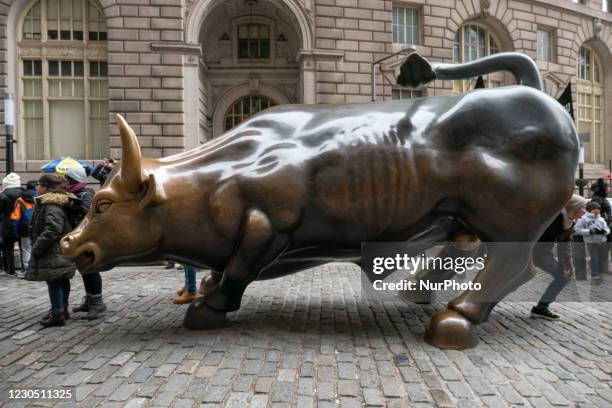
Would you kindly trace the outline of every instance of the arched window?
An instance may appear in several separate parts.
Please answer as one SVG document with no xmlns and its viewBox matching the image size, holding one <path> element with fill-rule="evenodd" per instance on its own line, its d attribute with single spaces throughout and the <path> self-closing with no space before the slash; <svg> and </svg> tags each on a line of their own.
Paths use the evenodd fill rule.
<svg viewBox="0 0 612 408">
<path fill-rule="evenodd" d="M 20 139 L 25 141 L 18 146 L 24 159 L 49 159 L 68 155 L 80 158 L 95 159 L 107 156 L 109 151 L 108 91 L 106 52 L 107 29 L 104 16 L 98 5 L 90 0 L 39 0 L 29 8 L 22 21 L 19 43 L 19 61 L 21 109 L 21 130 Z"/>
<path fill-rule="evenodd" d="M 493 35 L 488 28 L 477 24 L 465 24 L 458 30 L 455 36 L 453 46 L 453 62 L 456 63 L 468 62 L 490 55 L 494 54 L 500 51 L 498 44 Z M 454 92 L 459 93 L 473 89 L 477 78 L 471 80 L 462 80 L 453 82 L 453 88 Z M 486 75 L 485 84 L 487 88 L 502 86 L 503 78 L 503 74 L 497 73 Z"/>
<path fill-rule="evenodd" d="M 590 47 L 584 46 L 579 49 L 577 72 L 577 104 L 578 108 L 577 123 L 579 133 L 590 133 L 590 142 L 584 143 L 585 157 L 585 162 L 594 163 L 604 163 L 603 109 L 604 90 L 602 79 L 601 66 L 595 53 Z"/>
<path fill-rule="evenodd" d="M 233 103 L 232 104 L 227 111 L 224 117 L 224 129 L 228 130 L 257 113 L 269 107 L 277 105 L 277 103 L 268 97 L 256 95 L 249 95 L 240 98 Z"/>
</svg>

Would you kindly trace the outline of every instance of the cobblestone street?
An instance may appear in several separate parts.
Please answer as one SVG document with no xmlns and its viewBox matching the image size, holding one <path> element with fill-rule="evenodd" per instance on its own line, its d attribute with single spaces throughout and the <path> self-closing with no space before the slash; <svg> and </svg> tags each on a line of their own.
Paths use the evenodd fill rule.
<svg viewBox="0 0 612 408">
<path fill-rule="evenodd" d="M 231 325 L 225 329 L 203 332 L 190 331 L 181 327 L 186 305 L 178 306 L 171 303 L 176 287 L 183 283 L 183 271 L 151 267 L 118 268 L 103 274 L 105 299 L 110 308 L 104 319 L 89 322 L 72 318 L 65 327 L 42 329 L 38 321 L 50 306 L 44 282 L 28 282 L 4 275 L 0 276 L 0 405 L 7 407 L 26 406 L 32 401 L 9 401 L 8 389 L 75 387 L 78 407 L 142 407 L 146 406 L 179 407 L 337 407 L 385 406 L 390 407 L 569 406 L 612 407 L 612 329 L 610 303 L 555 303 L 552 309 L 563 317 L 560 323 L 529 319 L 530 303 L 500 303 L 488 323 L 479 327 L 480 346 L 463 352 L 438 350 L 423 342 L 423 332 L 431 314 L 443 305 L 421 306 L 403 302 L 371 303 L 361 297 L 359 268 L 348 264 L 331 264 L 279 279 L 255 283 L 248 288 L 241 311 L 230 315 Z M 83 294 L 82 280 L 78 275 L 72 281 L 71 306 L 78 304 Z M 36 405 L 75 406 L 71 403 L 40 402 Z"/>
</svg>

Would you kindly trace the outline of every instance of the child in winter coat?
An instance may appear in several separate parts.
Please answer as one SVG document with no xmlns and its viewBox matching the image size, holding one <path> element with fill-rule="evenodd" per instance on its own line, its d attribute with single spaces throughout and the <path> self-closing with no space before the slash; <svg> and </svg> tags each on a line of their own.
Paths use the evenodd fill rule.
<svg viewBox="0 0 612 408">
<path fill-rule="evenodd" d="M 597 285 L 602 283 L 603 275 L 607 267 L 606 257 L 607 245 L 607 236 L 610 232 L 607 223 L 601 215 L 601 207 L 596 201 L 592 201 L 587 204 L 587 212 L 577 222 L 575 226 L 575 234 L 583 236 L 584 241 L 586 244 L 591 257 L 591 274 L 592 282 Z"/>
<path fill-rule="evenodd" d="M 27 280 L 47 282 L 52 309 L 40 322 L 44 327 L 57 326 L 63 326 L 69 315 L 68 308 L 70 288 L 70 280 L 76 272 L 76 266 L 61 254 L 59 243 L 60 239 L 72 229 L 69 218 L 68 210 L 72 203 L 72 196 L 66 192 L 66 182 L 59 174 L 44 174 L 38 181 L 36 202 L 31 225 L 32 257 L 29 264 L 26 276 Z"/>
</svg>

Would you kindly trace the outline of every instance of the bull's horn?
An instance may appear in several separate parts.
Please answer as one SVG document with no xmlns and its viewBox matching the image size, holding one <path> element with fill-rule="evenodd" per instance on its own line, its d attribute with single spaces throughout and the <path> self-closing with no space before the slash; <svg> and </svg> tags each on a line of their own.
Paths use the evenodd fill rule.
<svg viewBox="0 0 612 408">
<path fill-rule="evenodd" d="M 121 169 L 121 178 L 127 191 L 134 193 L 138 193 L 142 191 L 144 184 L 144 178 L 142 168 L 142 164 L 140 147 L 136 136 L 131 128 L 122 116 L 117 113 L 116 120 L 120 130 L 122 148 Z"/>
</svg>

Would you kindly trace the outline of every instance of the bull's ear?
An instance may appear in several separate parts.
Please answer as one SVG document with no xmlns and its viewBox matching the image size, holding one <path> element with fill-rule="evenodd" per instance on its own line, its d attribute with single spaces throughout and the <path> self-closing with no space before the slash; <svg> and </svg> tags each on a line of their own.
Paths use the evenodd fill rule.
<svg viewBox="0 0 612 408">
<path fill-rule="evenodd" d="M 136 135 L 132 129 L 121 115 L 116 115 L 116 120 L 120 130 L 122 149 L 122 157 L 120 162 L 121 168 L 121 179 L 126 190 L 131 193 L 136 194 L 143 190 L 144 175 L 142 169 L 142 163 L 140 147 Z"/>
<path fill-rule="evenodd" d="M 144 209 L 155 204 L 157 200 L 161 195 L 158 191 L 155 178 L 153 174 L 149 174 L 145 180 L 143 184 L 145 189 L 144 194 L 138 205 L 139 212 Z"/>
</svg>

